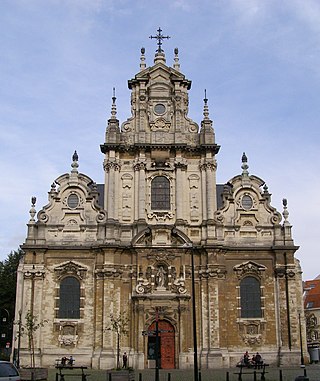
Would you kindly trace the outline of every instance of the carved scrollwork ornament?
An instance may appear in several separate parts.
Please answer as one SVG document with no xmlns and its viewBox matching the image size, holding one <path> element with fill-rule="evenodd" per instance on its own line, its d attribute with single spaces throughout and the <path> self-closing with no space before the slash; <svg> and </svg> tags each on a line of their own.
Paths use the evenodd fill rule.
<svg viewBox="0 0 320 381">
<path fill-rule="evenodd" d="M 98 278 L 106 278 L 115 277 L 113 278 L 119 277 L 123 274 L 123 270 L 119 268 L 109 267 L 101 269 L 99 269 L 95 270 L 95 273 Z"/>
<path fill-rule="evenodd" d="M 111 161 L 106 161 L 103 166 L 104 170 L 107 172 L 108 172 L 112 169 L 114 169 L 116 171 L 120 171 L 121 167 L 119 163 Z"/>
<path fill-rule="evenodd" d="M 153 250 L 147 254 L 147 258 L 149 259 L 153 259 L 158 262 L 161 261 L 171 261 L 175 259 L 175 254 L 176 253 L 167 251 L 161 250 Z"/>
<path fill-rule="evenodd" d="M 280 278 L 284 278 L 286 273 L 286 272 L 285 268 L 281 267 L 282 268 L 275 268 L 274 271 L 276 277 Z"/>
<path fill-rule="evenodd" d="M 38 269 L 34 268 L 36 269 L 29 269 L 25 270 L 23 274 L 25 279 L 43 279 L 45 276 L 45 270 L 43 269 Z"/>
<path fill-rule="evenodd" d="M 78 342 L 79 338 L 77 331 L 78 331 L 78 327 L 76 323 L 71 323 L 67 322 L 69 323 L 61 323 L 59 328 L 60 334 L 59 333 L 58 339 L 60 346 L 76 346 Z"/>
<path fill-rule="evenodd" d="M 249 344 L 247 345 L 261 344 L 263 340 L 263 337 L 262 332 L 264 328 L 264 323 L 258 320 L 248 320 L 250 321 L 245 321 L 239 322 L 239 332 L 242 339 L 244 343 Z"/>
<path fill-rule="evenodd" d="M 214 268 L 210 266 L 210 267 L 207 268 L 199 271 L 199 277 L 202 278 L 209 279 L 207 278 L 225 279 L 226 275 L 226 270 L 224 269 L 218 268 Z"/>
<path fill-rule="evenodd" d="M 105 223 L 107 219 L 107 212 L 105 211 L 99 211 L 99 212 L 96 218 L 97 223 Z"/>
<path fill-rule="evenodd" d="M 56 274 L 58 280 L 65 276 L 70 275 L 76 276 L 80 279 L 84 279 L 86 275 L 87 271 L 87 268 L 80 265 L 74 262 L 70 261 L 68 262 L 56 267 L 54 270 Z"/>
<path fill-rule="evenodd" d="M 44 211 L 40 211 L 38 214 L 38 218 L 39 222 L 44 223 L 48 222 L 49 218 L 49 217 Z"/>
<path fill-rule="evenodd" d="M 133 165 L 133 170 L 136 171 L 145 170 L 146 168 L 146 163 L 144 162 L 138 162 Z"/>
<path fill-rule="evenodd" d="M 274 269 L 275 276 L 279 278 L 284 278 L 286 276 L 291 279 L 295 278 L 296 273 L 295 272 L 293 269 L 287 269 L 284 267 L 279 267 Z"/>
<path fill-rule="evenodd" d="M 143 294 L 150 293 L 152 289 L 152 285 L 151 284 L 148 280 L 140 279 L 139 278 L 138 283 L 136 286 L 136 290 L 137 294 Z"/>
<path fill-rule="evenodd" d="M 163 222 L 167 220 L 172 220 L 174 216 L 173 212 L 169 211 L 162 212 L 158 211 L 154 211 L 147 214 L 149 220 L 155 219 L 156 221 L 160 221 Z"/>
<path fill-rule="evenodd" d="M 201 163 L 199 166 L 199 167 L 201 171 L 205 171 L 209 170 L 213 171 L 217 169 L 217 163 L 215 160 L 211 162 Z"/>
<path fill-rule="evenodd" d="M 250 275 L 254 275 L 260 278 L 262 277 L 266 269 L 265 265 L 258 264 L 252 261 L 248 261 L 241 264 L 234 266 L 233 270 L 234 270 L 238 278 L 238 279 L 242 279 L 245 276 Z"/>
</svg>

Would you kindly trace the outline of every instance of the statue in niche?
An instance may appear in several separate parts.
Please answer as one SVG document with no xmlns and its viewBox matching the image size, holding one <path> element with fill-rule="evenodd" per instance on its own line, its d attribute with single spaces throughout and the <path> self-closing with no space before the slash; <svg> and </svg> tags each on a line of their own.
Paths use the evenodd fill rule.
<svg viewBox="0 0 320 381">
<path fill-rule="evenodd" d="M 165 286 L 166 280 L 166 272 L 162 265 L 161 267 L 160 265 L 156 274 L 156 283 L 157 287 L 162 288 L 166 287 Z"/>
</svg>

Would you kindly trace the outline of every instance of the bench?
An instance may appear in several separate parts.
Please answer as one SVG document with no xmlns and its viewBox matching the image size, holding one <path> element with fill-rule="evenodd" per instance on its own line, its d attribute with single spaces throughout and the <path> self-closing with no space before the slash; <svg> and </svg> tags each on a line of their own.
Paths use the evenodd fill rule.
<svg viewBox="0 0 320 381">
<path fill-rule="evenodd" d="M 270 365 L 264 363 L 260 365 L 261 370 L 253 369 L 243 365 L 236 365 L 240 368 L 240 372 L 233 373 L 238 375 L 238 380 L 241 381 L 242 381 L 242 375 L 245 375 L 250 374 L 254 376 L 254 381 L 258 380 L 257 379 L 257 374 L 260 374 L 261 376 L 261 381 L 265 381 L 265 374 L 269 372 L 266 371 L 266 367 Z M 248 369 L 245 371 L 243 371 L 243 368 Z"/>
<path fill-rule="evenodd" d="M 64 365 L 58 364 L 54 367 L 60 372 L 56 372 L 56 376 L 55 381 L 65 381 L 65 377 L 81 377 L 81 381 L 87 381 L 87 377 L 90 376 L 83 371 L 88 368 L 86 367 L 88 366 L 80 366 Z M 81 369 L 81 373 L 65 373 L 67 372 L 62 373 L 63 370 L 78 370 L 76 369 Z"/>
</svg>

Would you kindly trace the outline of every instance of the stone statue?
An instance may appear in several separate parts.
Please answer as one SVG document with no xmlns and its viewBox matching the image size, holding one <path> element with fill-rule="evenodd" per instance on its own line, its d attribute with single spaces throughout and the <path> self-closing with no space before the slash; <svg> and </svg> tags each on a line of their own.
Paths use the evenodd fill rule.
<svg viewBox="0 0 320 381">
<path fill-rule="evenodd" d="M 164 266 L 160 266 L 157 272 L 156 277 L 156 282 L 158 287 L 165 287 L 166 275 L 166 273 L 163 267 Z"/>
</svg>

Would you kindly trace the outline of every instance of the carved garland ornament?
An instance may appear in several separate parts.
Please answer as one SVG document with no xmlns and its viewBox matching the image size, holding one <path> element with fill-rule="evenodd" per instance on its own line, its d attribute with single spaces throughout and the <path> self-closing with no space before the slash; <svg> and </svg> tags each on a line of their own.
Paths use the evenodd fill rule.
<svg viewBox="0 0 320 381">
<path fill-rule="evenodd" d="M 275 271 L 275 276 L 279 278 L 284 278 L 286 276 L 293 279 L 295 276 L 296 275 L 294 270 L 291 268 L 287 268 L 284 266 L 279 267 L 275 268 L 274 273 Z"/>
<path fill-rule="evenodd" d="M 145 272 L 145 277 L 140 267 L 139 272 L 139 277 L 137 280 L 136 293 L 141 295 L 150 293 L 167 291 L 171 293 L 182 294 L 186 294 L 185 279 L 185 275 L 182 267 L 179 276 L 177 275 L 175 267 L 167 266 L 162 263 L 158 263 L 156 267 L 148 266 Z"/>
<path fill-rule="evenodd" d="M 226 278 L 226 274 L 227 272 L 225 268 L 219 267 L 213 267 L 209 265 L 207 265 L 205 269 L 200 269 L 199 272 L 199 277 L 202 278 L 207 279 L 209 278 L 224 279 Z"/>
<path fill-rule="evenodd" d="M 54 270 L 56 274 L 58 280 L 59 280 L 65 276 L 70 275 L 76 276 L 81 280 L 85 278 L 87 270 L 87 268 L 75 263 L 76 262 L 70 261 L 69 261 L 55 268 Z"/>
<path fill-rule="evenodd" d="M 119 267 L 108 266 L 100 269 L 96 269 L 95 271 L 96 277 L 102 279 L 102 278 L 106 278 L 115 277 L 113 278 L 119 277 L 123 274 L 123 270 Z"/>
<path fill-rule="evenodd" d="M 42 265 L 41 267 L 36 266 L 35 268 L 34 264 L 32 267 L 27 267 L 25 266 L 23 270 L 24 278 L 27 279 L 44 279 L 45 275 L 45 271 Z"/>
<path fill-rule="evenodd" d="M 248 261 L 241 264 L 234 266 L 233 270 L 234 270 L 238 278 L 238 279 L 242 279 L 245 276 L 250 275 L 254 275 L 260 278 L 262 277 L 263 273 L 266 269 L 266 267 L 260 264 L 258 264 L 252 261 Z"/>
<path fill-rule="evenodd" d="M 67 322 L 69 323 L 61 323 L 59 329 L 60 333 L 59 334 L 58 339 L 60 346 L 76 346 L 78 342 L 79 337 L 78 334 L 78 327 L 77 323 L 73 323 Z"/>
<path fill-rule="evenodd" d="M 261 332 L 262 328 L 263 328 L 261 323 L 262 322 L 258 321 L 251 320 L 247 322 L 243 322 L 239 323 L 239 326 L 242 339 L 247 345 L 261 344 L 263 338 Z"/>
<path fill-rule="evenodd" d="M 151 131 L 163 131 L 168 132 L 170 129 L 171 124 L 170 122 L 166 122 L 163 118 L 159 118 L 154 121 L 156 122 L 152 122 L 151 121 L 150 126 Z"/>
</svg>

